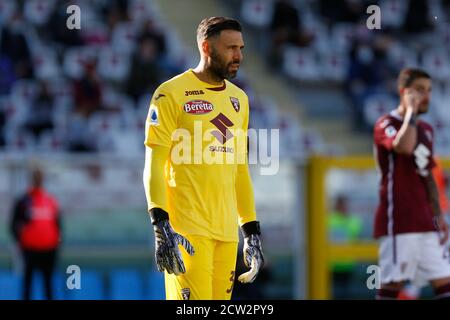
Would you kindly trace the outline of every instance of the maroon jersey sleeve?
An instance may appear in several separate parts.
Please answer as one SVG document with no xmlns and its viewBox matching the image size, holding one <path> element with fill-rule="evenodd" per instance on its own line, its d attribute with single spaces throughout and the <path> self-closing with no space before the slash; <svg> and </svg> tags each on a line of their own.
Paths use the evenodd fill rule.
<svg viewBox="0 0 450 320">
<path fill-rule="evenodd" d="M 383 146 L 385 148 L 390 151 L 393 149 L 393 142 L 395 138 L 398 133 L 398 129 L 396 127 L 389 118 L 385 117 L 381 117 L 376 123 L 374 129 L 374 141 L 375 145 L 379 146 Z"/>
</svg>

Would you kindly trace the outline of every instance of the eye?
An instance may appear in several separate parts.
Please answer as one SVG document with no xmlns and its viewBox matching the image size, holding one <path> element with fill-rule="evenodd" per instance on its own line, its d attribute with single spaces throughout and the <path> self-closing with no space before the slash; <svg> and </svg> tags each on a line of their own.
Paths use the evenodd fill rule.
<svg viewBox="0 0 450 320">
<path fill-rule="evenodd" d="M 421 93 L 423 93 L 425 91 L 423 87 L 419 87 L 415 89 L 417 90 L 417 91 Z"/>
</svg>

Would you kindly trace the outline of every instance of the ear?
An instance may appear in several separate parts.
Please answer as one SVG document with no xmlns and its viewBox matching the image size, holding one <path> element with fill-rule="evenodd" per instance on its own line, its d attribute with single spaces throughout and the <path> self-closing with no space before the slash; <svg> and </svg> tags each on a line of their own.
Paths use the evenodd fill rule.
<svg viewBox="0 0 450 320">
<path fill-rule="evenodd" d="M 210 52 L 210 45 L 208 41 L 207 40 L 203 40 L 201 44 L 202 52 L 204 56 L 208 56 L 209 58 Z"/>
</svg>

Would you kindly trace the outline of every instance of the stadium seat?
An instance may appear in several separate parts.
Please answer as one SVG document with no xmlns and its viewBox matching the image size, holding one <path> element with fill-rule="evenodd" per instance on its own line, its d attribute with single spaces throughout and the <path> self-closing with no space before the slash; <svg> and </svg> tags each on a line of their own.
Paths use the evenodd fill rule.
<svg viewBox="0 0 450 320">
<path fill-rule="evenodd" d="M 306 17 L 308 20 L 304 22 L 304 26 L 305 32 L 311 34 L 314 39 L 311 45 L 311 47 L 315 49 L 319 54 L 325 54 L 329 53 L 333 51 L 329 33 L 326 26 L 322 23 L 314 16 L 307 15 Z"/>
<path fill-rule="evenodd" d="M 85 41 L 85 46 L 93 48 L 97 50 L 101 48 L 110 44 L 110 33 L 107 26 L 101 21 L 97 21 L 95 22 L 89 22 L 93 24 L 89 29 L 83 32 L 83 38 Z M 90 24 L 85 22 L 82 24 Z M 84 11 L 84 6 L 83 9 Z"/>
<path fill-rule="evenodd" d="M 6 120 L 6 125 L 11 127 L 16 126 L 22 124 L 25 118 L 26 112 L 26 107 L 12 100 L 10 96 L 0 96 L 0 109 L 4 112 Z M 6 130 L 4 134 L 7 134 Z"/>
<path fill-rule="evenodd" d="M 407 3 L 403 0 L 381 0 L 379 4 L 382 15 L 382 23 L 383 27 L 391 27 L 398 28 L 403 25 L 407 8 Z"/>
<path fill-rule="evenodd" d="M 63 62 L 63 67 L 66 75 L 72 78 L 77 79 L 81 78 L 83 76 L 86 63 L 93 60 L 97 57 L 97 50 L 92 47 L 78 47 L 72 48 L 66 50 L 64 55 Z"/>
<path fill-rule="evenodd" d="M 417 53 L 413 50 L 411 50 L 406 47 L 398 42 L 396 42 L 390 46 L 387 52 L 387 56 L 391 63 L 399 69 L 406 67 L 419 67 L 418 57 Z"/>
<path fill-rule="evenodd" d="M 131 0 L 128 9 L 128 14 L 132 22 L 138 24 L 136 23 L 141 23 L 148 19 L 152 17 L 154 9 L 154 5 L 153 1 L 141 0 Z"/>
<path fill-rule="evenodd" d="M 47 48 L 40 48 L 33 53 L 33 64 L 36 76 L 39 79 L 53 79 L 60 75 L 60 70 L 58 62 L 57 64 L 56 52 Z"/>
<path fill-rule="evenodd" d="M 21 299 L 21 295 L 22 295 L 21 291 L 22 280 L 19 275 L 7 270 L 0 270 L 0 300 L 16 300 Z"/>
<path fill-rule="evenodd" d="M 120 112 L 126 110 L 133 110 L 135 107 L 132 99 L 126 95 L 117 92 L 110 88 L 106 87 L 102 95 L 102 104 L 104 108 L 108 111 Z"/>
<path fill-rule="evenodd" d="M 339 22 L 333 25 L 330 32 L 330 37 L 332 41 L 332 46 L 334 51 L 344 52 L 348 51 L 352 43 L 354 37 L 355 31 L 355 26 L 350 23 Z"/>
<path fill-rule="evenodd" d="M 322 78 L 328 80 L 339 82 L 343 82 L 347 75 L 348 66 L 349 62 L 348 59 L 348 55 L 336 52 L 329 51 L 328 53 L 321 55 L 320 60 L 320 69 Z"/>
<path fill-rule="evenodd" d="M 156 271 L 150 271 L 148 274 L 147 283 L 148 287 L 147 288 L 147 299 L 152 300 L 164 300 L 165 298 L 165 292 L 164 277 L 163 273 Z"/>
<path fill-rule="evenodd" d="M 440 41 L 438 40 L 440 44 L 441 44 L 447 48 L 450 48 L 450 24 L 448 23 L 440 23 L 437 27 L 437 29 L 439 33 Z"/>
<path fill-rule="evenodd" d="M 433 111 L 436 116 L 436 118 L 440 120 L 443 124 L 443 125 L 450 126 L 450 108 L 448 104 L 449 99 L 450 97 L 448 96 L 439 96 L 441 97 L 436 97 L 431 100 L 431 105 L 430 110 L 434 110 Z"/>
<path fill-rule="evenodd" d="M 120 114 L 116 113 L 103 112 L 99 112 L 94 114 L 88 119 L 89 126 L 89 131 L 100 135 L 116 131 L 120 131 L 121 123 Z"/>
<path fill-rule="evenodd" d="M 50 0 L 29 0 L 24 3 L 24 15 L 27 21 L 39 26 L 44 25 L 48 20 L 52 12 L 54 6 L 57 2 Z"/>
<path fill-rule="evenodd" d="M 19 131 L 15 128 L 11 128 L 11 130 L 6 130 L 5 134 L 6 148 L 9 151 L 17 151 L 26 152 L 31 151 L 35 148 L 36 144 L 34 137 L 31 134 Z"/>
<path fill-rule="evenodd" d="M 103 278 L 101 273 L 97 271 L 89 270 L 81 270 L 81 288 L 77 289 L 67 290 L 66 298 L 70 300 L 101 300 L 105 298 L 105 290 Z"/>
<path fill-rule="evenodd" d="M 127 54 L 121 53 L 111 47 L 108 47 L 101 50 L 99 56 L 99 62 L 98 69 L 99 75 L 103 77 L 105 80 L 120 81 L 124 81 L 128 75 L 130 67 L 130 62 L 129 58 Z"/>
<path fill-rule="evenodd" d="M 299 80 L 312 81 L 316 81 L 320 80 L 320 75 L 314 51 L 313 50 L 294 47 L 289 45 L 284 52 L 283 63 L 283 70 L 286 75 L 292 78 Z"/>
<path fill-rule="evenodd" d="M 149 109 L 151 98 L 152 100 L 152 95 L 150 94 L 145 94 L 141 96 L 140 96 L 137 103 L 136 107 L 138 114 L 138 116 L 144 116 L 144 118 L 147 114 Z"/>
<path fill-rule="evenodd" d="M 273 12 L 273 8 L 274 4 L 272 0 L 243 0 L 241 8 L 241 15 L 243 20 L 250 25 L 260 28 L 266 28 L 270 23 L 272 18 Z"/>
<path fill-rule="evenodd" d="M 23 79 L 15 82 L 11 90 L 11 100 L 19 106 L 25 105 L 26 106 L 32 103 L 36 97 L 38 93 L 38 83 L 34 80 Z"/>
<path fill-rule="evenodd" d="M 110 272 L 110 292 L 112 300 L 142 300 L 144 297 L 143 282 L 140 275 L 138 271 L 130 269 L 117 269 Z"/>
<path fill-rule="evenodd" d="M 37 147 L 39 151 L 47 152 L 51 152 L 62 151 L 64 146 L 63 136 L 63 132 L 54 131 L 50 131 L 52 132 L 43 132 L 39 140 L 38 145 Z"/>
<path fill-rule="evenodd" d="M 449 13 L 445 11 L 447 9 L 443 7 L 443 2 L 445 2 L 446 1 L 432 0 L 430 1 L 426 1 L 428 2 L 429 10 L 428 15 L 432 22 L 434 17 L 440 17 L 437 19 L 441 18 L 441 22 L 440 20 L 439 23 L 436 24 L 436 26 L 442 23 L 442 17 Z"/>
<path fill-rule="evenodd" d="M 18 3 L 15 1 L 2 1 L 0 4 L 0 25 L 4 25 L 8 23 L 8 22 L 17 11 Z"/>
<path fill-rule="evenodd" d="M 433 74 L 433 79 L 447 81 L 450 76 L 450 60 L 447 52 L 445 48 L 432 48 L 424 52 L 423 57 L 423 65 L 424 69 L 428 71 L 432 76 Z"/>
<path fill-rule="evenodd" d="M 83 38 L 86 39 L 85 37 L 90 37 L 90 32 L 100 26 L 103 26 L 105 23 L 98 11 L 98 5 L 92 1 L 86 0 L 78 0 L 76 4 L 79 6 L 82 12 L 82 16 L 81 20 L 82 25 L 82 29 L 86 29 L 83 33 Z"/>
<path fill-rule="evenodd" d="M 393 109 L 396 105 L 396 101 L 389 95 L 385 94 L 373 94 L 366 98 L 364 103 L 363 110 L 364 118 L 368 125 L 373 126 L 377 120 L 380 116 L 387 113 Z"/>
<path fill-rule="evenodd" d="M 442 157 L 449 157 L 450 155 L 450 127 L 444 127 L 439 129 L 435 129 L 435 154 L 436 154 Z"/>
<path fill-rule="evenodd" d="M 137 39 L 137 33 L 136 29 L 134 25 L 130 23 L 121 23 L 116 25 L 112 33 L 111 40 L 111 45 L 114 50 L 119 53 L 126 54 L 131 54 L 134 50 L 136 46 Z"/>
</svg>

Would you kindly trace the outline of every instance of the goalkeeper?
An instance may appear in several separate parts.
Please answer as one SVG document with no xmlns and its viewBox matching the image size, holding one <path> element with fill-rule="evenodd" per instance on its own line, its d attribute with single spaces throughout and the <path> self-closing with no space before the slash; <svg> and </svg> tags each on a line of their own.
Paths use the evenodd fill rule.
<svg viewBox="0 0 450 320">
<path fill-rule="evenodd" d="M 222 17 L 212 17 L 203 20 L 197 28 L 197 42 L 200 53 L 200 61 L 196 69 L 190 69 L 160 85 L 154 93 L 147 116 L 145 137 L 146 155 L 143 179 L 151 222 L 155 233 L 155 258 L 158 269 L 165 272 L 166 299 L 216 299 L 225 300 L 231 298 L 235 274 L 239 226 L 244 238 L 244 261 L 250 270 L 237 278 L 242 282 L 253 282 L 264 263 L 260 238 L 260 226 L 256 218 L 253 190 L 247 160 L 247 133 L 249 117 L 249 106 L 247 94 L 227 80 L 235 77 L 243 58 L 242 51 L 244 46 L 240 22 Z"/>
</svg>

